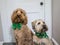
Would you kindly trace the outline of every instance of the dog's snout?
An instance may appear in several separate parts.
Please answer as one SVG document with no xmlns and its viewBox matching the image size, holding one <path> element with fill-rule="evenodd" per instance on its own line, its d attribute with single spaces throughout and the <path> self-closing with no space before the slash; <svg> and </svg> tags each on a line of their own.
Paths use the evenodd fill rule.
<svg viewBox="0 0 60 45">
<path fill-rule="evenodd" d="M 17 16 L 20 16 L 20 14 L 17 14 Z"/>
<path fill-rule="evenodd" d="M 17 15 L 17 17 L 20 17 L 20 15 Z"/>
<path fill-rule="evenodd" d="M 43 28 L 46 28 L 46 25 L 43 25 Z"/>
</svg>

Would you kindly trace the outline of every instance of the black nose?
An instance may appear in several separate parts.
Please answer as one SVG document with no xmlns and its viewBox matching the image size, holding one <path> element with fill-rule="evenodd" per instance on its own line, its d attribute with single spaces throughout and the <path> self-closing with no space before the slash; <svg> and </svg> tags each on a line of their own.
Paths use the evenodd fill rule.
<svg viewBox="0 0 60 45">
<path fill-rule="evenodd" d="M 18 18 L 20 18 L 20 15 L 17 15 Z"/>
<path fill-rule="evenodd" d="M 46 25 L 43 25 L 44 30 L 46 27 Z"/>
</svg>

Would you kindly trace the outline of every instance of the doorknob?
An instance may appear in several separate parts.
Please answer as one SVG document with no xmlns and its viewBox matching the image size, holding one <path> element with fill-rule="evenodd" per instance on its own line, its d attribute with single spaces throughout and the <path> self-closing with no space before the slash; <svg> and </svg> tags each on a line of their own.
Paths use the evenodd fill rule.
<svg viewBox="0 0 60 45">
<path fill-rule="evenodd" d="M 43 2 L 40 2 L 41 7 L 43 4 Z"/>
</svg>

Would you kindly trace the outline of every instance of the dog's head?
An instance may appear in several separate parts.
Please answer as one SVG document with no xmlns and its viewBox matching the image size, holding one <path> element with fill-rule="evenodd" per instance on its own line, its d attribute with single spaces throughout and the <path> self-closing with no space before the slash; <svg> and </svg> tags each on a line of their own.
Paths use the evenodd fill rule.
<svg viewBox="0 0 60 45">
<path fill-rule="evenodd" d="M 11 17 L 12 23 L 18 23 L 27 24 L 27 18 L 26 13 L 23 9 L 17 8 L 19 9 L 14 10 L 12 16 Z"/>
<path fill-rule="evenodd" d="M 48 28 L 44 21 L 40 19 L 33 21 L 32 24 L 32 29 L 33 27 L 34 31 L 38 32 L 42 33 L 40 32 L 44 32 L 48 30 Z"/>
</svg>

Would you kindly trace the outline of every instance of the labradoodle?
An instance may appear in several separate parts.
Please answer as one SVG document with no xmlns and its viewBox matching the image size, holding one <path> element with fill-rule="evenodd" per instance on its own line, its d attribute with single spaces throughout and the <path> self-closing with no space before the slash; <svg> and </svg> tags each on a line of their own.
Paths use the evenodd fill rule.
<svg viewBox="0 0 60 45">
<path fill-rule="evenodd" d="M 39 19 L 32 22 L 32 27 L 35 33 L 33 37 L 34 45 L 53 45 L 51 40 L 49 38 L 47 34 L 46 35 L 46 30 L 47 32 L 48 28 L 46 24 L 43 20 Z"/>
<path fill-rule="evenodd" d="M 28 27 L 27 24 L 28 20 L 27 19 L 26 13 L 23 9 L 17 8 L 19 9 L 14 10 L 12 16 L 11 15 L 12 24 L 12 28 L 13 28 L 16 41 L 16 45 L 33 45 L 33 35 L 31 31 Z"/>
</svg>

